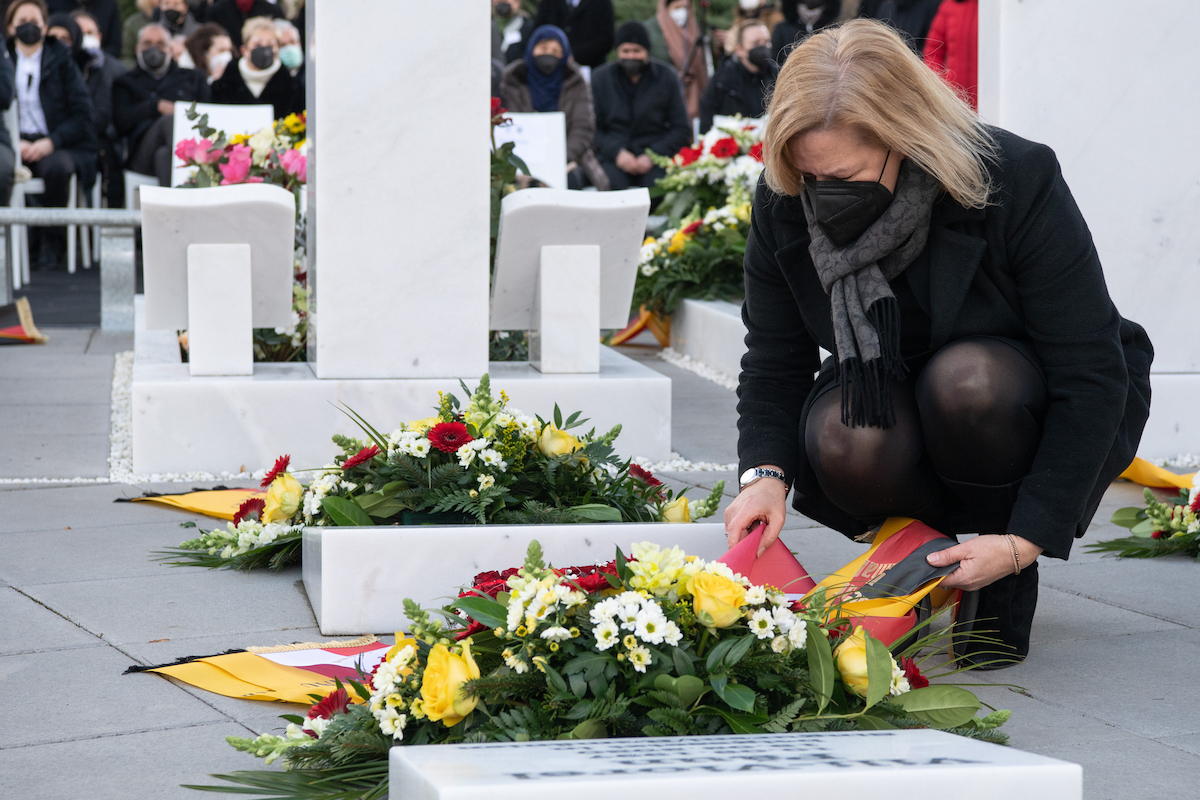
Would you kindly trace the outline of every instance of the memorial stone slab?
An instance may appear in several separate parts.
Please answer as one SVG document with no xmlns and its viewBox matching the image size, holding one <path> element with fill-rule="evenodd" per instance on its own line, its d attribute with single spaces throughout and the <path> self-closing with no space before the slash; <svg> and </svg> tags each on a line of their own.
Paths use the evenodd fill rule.
<svg viewBox="0 0 1200 800">
<path fill-rule="evenodd" d="M 618 797 L 684 797 L 690 800 L 725 800 L 730 797 L 801 798 L 808 800 L 840 800 L 875 797 L 899 800 L 968 796 L 975 800 L 1079 800 L 1082 796 L 1081 766 L 935 730 L 897 730 L 697 737 L 680 737 L 451 745 L 400 746 L 390 750 L 390 800 L 466 800 L 486 796 L 513 796 L 528 800 L 558 800 L 601 791 Z"/>
</svg>

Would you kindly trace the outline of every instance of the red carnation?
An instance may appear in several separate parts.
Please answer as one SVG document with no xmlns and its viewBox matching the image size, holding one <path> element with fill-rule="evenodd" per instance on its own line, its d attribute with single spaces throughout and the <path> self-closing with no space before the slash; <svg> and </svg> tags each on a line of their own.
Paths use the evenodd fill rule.
<svg viewBox="0 0 1200 800">
<path fill-rule="evenodd" d="M 346 713 L 350 704 L 350 700 L 344 688 L 340 688 L 311 707 L 307 714 L 307 719 L 313 719 L 317 717 L 324 717 L 328 720 L 337 714 Z"/>
<path fill-rule="evenodd" d="M 1188 506 L 1190 510 L 1196 513 L 1200 513 L 1200 490 L 1193 488 L 1191 491 L 1193 496 Z"/>
<path fill-rule="evenodd" d="M 347 459 L 341 466 L 344 472 L 368 462 L 381 452 L 377 445 L 372 445 L 365 447 L 356 454 Z"/>
<path fill-rule="evenodd" d="M 283 455 L 277 459 L 272 469 L 267 474 L 261 484 L 261 488 L 267 488 L 277 477 L 285 472 L 290 464 L 290 455 Z"/>
<path fill-rule="evenodd" d="M 465 424 L 458 422 L 441 422 L 429 430 L 427 437 L 432 447 L 447 453 L 455 452 L 463 445 L 473 441 L 473 437 L 469 434 Z"/>
<path fill-rule="evenodd" d="M 710 149 L 710 154 L 716 158 L 731 158 L 737 156 L 740 152 L 740 147 L 736 139 L 732 137 L 726 137 L 713 143 Z"/>
<path fill-rule="evenodd" d="M 648 471 L 635 464 L 631 463 L 629 470 L 631 477 L 650 487 L 655 487 L 662 486 L 662 482 L 659 480 Z M 662 498 L 662 491 L 661 489 L 656 492 L 657 497 Z"/>
<path fill-rule="evenodd" d="M 680 166 L 687 166 L 697 161 L 703 153 L 701 148 L 682 147 L 677 156 L 677 159 Z"/>
<path fill-rule="evenodd" d="M 489 629 L 484 625 L 474 620 L 471 620 L 469 626 L 455 634 L 455 640 L 460 641 L 477 633 L 480 633 Z"/>
<path fill-rule="evenodd" d="M 749 154 L 752 158 L 761 163 L 764 161 L 764 147 L 763 142 L 758 142 L 751 147 Z"/>
<path fill-rule="evenodd" d="M 261 520 L 263 514 L 265 509 L 265 500 L 256 496 L 245 501 L 240 505 L 238 510 L 234 515 L 232 520 L 235 527 L 240 524 L 243 520 L 249 519 L 254 520 Z"/>
<path fill-rule="evenodd" d="M 684 227 L 681 232 L 685 235 L 690 235 L 699 230 L 702 225 L 702 221 L 697 220 Z"/>
<path fill-rule="evenodd" d="M 1154 539 L 1158 539 L 1163 538 L 1164 534 L 1163 531 L 1156 530 L 1152 532 L 1151 537 Z"/>
<path fill-rule="evenodd" d="M 905 675 L 909 683 L 911 689 L 920 689 L 929 686 L 929 680 L 922 675 L 916 663 L 913 659 L 907 657 L 902 659 L 902 664 Z"/>
</svg>

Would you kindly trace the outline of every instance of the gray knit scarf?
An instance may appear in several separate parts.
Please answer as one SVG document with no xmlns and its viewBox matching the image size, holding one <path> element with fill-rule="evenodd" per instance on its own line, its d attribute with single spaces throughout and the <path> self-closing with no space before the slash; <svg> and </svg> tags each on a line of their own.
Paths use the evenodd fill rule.
<svg viewBox="0 0 1200 800">
<path fill-rule="evenodd" d="M 889 378 L 903 380 L 906 371 L 900 349 L 900 318 L 898 302 L 888 284 L 902 273 L 925 247 L 933 205 L 941 189 L 938 181 L 907 159 L 902 163 L 893 200 L 881 217 L 856 240 L 843 248 L 836 248 L 815 224 L 813 211 L 805 192 L 801 196 L 811 240 L 809 251 L 824 290 L 830 297 L 836 348 L 836 373 L 842 388 L 842 424 L 889 428 L 894 422 Z"/>
</svg>

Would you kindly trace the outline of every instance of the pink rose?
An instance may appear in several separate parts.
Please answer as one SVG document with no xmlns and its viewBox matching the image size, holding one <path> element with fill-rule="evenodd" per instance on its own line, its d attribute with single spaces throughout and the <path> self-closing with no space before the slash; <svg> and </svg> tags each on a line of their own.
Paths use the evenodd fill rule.
<svg viewBox="0 0 1200 800">
<path fill-rule="evenodd" d="M 302 152 L 292 149 L 285 152 L 281 158 L 281 164 L 286 173 L 294 176 L 302 183 L 306 183 L 307 171 L 307 158 Z"/>
<path fill-rule="evenodd" d="M 251 150 L 248 146 L 239 144 L 231 147 L 228 151 L 228 162 L 218 165 L 223 177 L 221 185 L 231 185 L 249 182 L 260 182 L 262 181 L 247 181 L 251 165 Z"/>
<path fill-rule="evenodd" d="M 211 152 L 214 143 L 208 139 L 202 139 L 198 141 L 194 139 L 188 139 L 180 141 L 175 150 L 175 155 L 189 166 L 213 163 L 219 158 L 221 151 Z"/>
</svg>

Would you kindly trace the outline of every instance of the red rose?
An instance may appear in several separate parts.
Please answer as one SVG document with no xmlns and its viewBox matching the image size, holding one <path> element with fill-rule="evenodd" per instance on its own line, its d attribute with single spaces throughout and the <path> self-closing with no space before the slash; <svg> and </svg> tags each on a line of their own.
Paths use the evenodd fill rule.
<svg viewBox="0 0 1200 800">
<path fill-rule="evenodd" d="M 1151 533 L 1152 538 L 1156 539 L 1160 539 L 1164 536 L 1164 532 L 1156 530 Z"/>
<path fill-rule="evenodd" d="M 916 663 L 913 659 L 907 657 L 902 659 L 903 670 L 911 688 L 916 689 L 924 688 L 929 686 L 929 680 L 922 675 Z"/>
<path fill-rule="evenodd" d="M 261 484 L 261 488 L 267 488 L 274 480 L 278 476 L 286 471 L 290 463 L 290 455 L 283 455 L 277 459 L 272 469 L 267 474 Z"/>
<path fill-rule="evenodd" d="M 349 709 L 350 701 L 348 695 L 343 687 L 332 693 L 311 707 L 307 714 L 308 719 L 319 717 L 331 718 L 335 715 L 345 713 Z"/>
<path fill-rule="evenodd" d="M 683 147 L 677 155 L 677 163 L 681 166 L 687 166 L 698 160 L 702 154 L 702 149 L 698 148 Z"/>
<path fill-rule="evenodd" d="M 684 227 L 681 232 L 685 235 L 690 235 L 699 230 L 702 225 L 702 221 L 697 220 Z"/>
<path fill-rule="evenodd" d="M 763 142 L 759 142 L 754 144 L 749 151 L 749 155 L 757 161 L 761 163 L 764 161 L 764 146 Z"/>
<path fill-rule="evenodd" d="M 455 634 L 455 640 L 460 641 L 475 634 L 489 629 L 486 626 L 472 619 L 469 626 Z"/>
<path fill-rule="evenodd" d="M 347 459 L 341 466 L 344 472 L 361 465 L 370 462 L 375 456 L 380 454 L 380 450 L 377 445 L 372 445 L 365 447 L 356 454 Z"/>
<path fill-rule="evenodd" d="M 716 158 L 731 158 L 737 156 L 740 152 L 740 147 L 736 139 L 732 137 L 726 137 L 713 143 L 710 149 L 710 154 Z"/>
<path fill-rule="evenodd" d="M 502 107 L 502 100 L 498 97 L 491 97 L 491 116 L 494 117 L 505 112 L 507 110 Z"/>
<path fill-rule="evenodd" d="M 257 520 L 261 519 L 265 509 L 265 501 L 261 498 L 250 498 L 242 503 L 233 517 L 233 523 L 235 527 L 241 522 L 246 519 Z"/>
<path fill-rule="evenodd" d="M 427 437 L 433 447 L 446 453 L 454 452 L 463 445 L 474 440 L 467 431 L 466 425 L 460 422 L 441 422 L 429 430 Z"/>
</svg>

